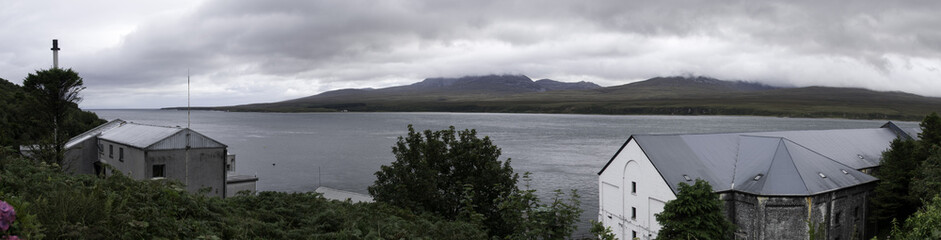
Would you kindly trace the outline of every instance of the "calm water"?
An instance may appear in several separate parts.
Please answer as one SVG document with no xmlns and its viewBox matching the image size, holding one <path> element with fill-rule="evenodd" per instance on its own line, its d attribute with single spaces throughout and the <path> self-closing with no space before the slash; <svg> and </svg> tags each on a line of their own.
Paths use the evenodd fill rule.
<svg viewBox="0 0 941 240">
<path fill-rule="evenodd" d="M 554 189 L 577 189 L 582 198 L 583 213 L 579 232 L 585 232 L 588 221 L 596 218 L 598 206 L 597 173 L 631 134 L 654 133 L 697 133 L 860 128 L 880 127 L 885 121 L 773 118 L 767 117 L 679 116 L 615 116 L 593 115 L 457 113 L 242 113 L 207 111 L 193 111 L 191 117 L 191 128 L 229 146 L 229 152 L 237 154 L 237 173 L 259 176 L 257 189 L 261 191 L 312 191 L 320 184 L 326 186 L 367 194 L 367 188 L 375 179 L 374 173 L 383 165 L 395 160 L 390 150 L 398 137 L 407 134 L 407 125 L 412 123 L 417 130 L 427 129 L 440 130 L 452 125 L 459 129 L 477 129 L 479 136 L 489 136 L 497 146 L 502 147 L 502 159 L 511 158 L 514 170 L 519 173 L 532 172 L 532 187 L 545 197 Z M 185 111 L 161 110 L 92 110 L 107 121 L 118 118 L 132 122 L 172 126 L 186 126 L 187 115 Z M 917 127 L 917 122 L 896 122 L 902 126 Z"/>
</svg>

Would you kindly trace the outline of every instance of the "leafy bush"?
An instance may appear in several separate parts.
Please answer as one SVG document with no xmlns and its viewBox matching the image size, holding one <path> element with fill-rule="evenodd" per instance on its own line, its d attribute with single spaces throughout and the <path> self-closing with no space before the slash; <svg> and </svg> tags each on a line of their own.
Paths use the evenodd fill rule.
<svg viewBox="0 0 941 240">
<path fill-rule="evenodd" d="M 7 157 L 0 160 L 0 198 L 11 203 L 17 211 L 17 219 L 11 229 L 23 239 L 296 239 L 483 239 L 487 236 L 477 225 L 460 221 L 451 221 L 427 214 L 418 214 L 382 203 L 356 203 L 328 200 L 316 193 L 296 193 L 262 192 L 255 196 L 245 195 L 224 199 L 189 193 L 176 181 L 137 181 L 119 174 L 103 178 L 86 175 L 67 175 L 57 166 L 19 158 Z"/>
<path fill-rule="evenodd" d="M 541 203 L 534 190 L 530 189 L 528 173 L 524 176 L 527 189 L 521 190 L 517 187 L 518 177 L 510 165 L 510 160 L 499 161 L 501 150 L 490 141 L 489 137 L 478 138 L 474 129 L 458 131 L 452 126 L 445 130 L 416 132 L 410 124 L 407 137 L 399 137 L 393 150 L 396 160 L 376 173 L 377 179 L 368 191 L 376 200 L 419 212 L 435 214 L 451 220 L 462 220 L 482 225 L 492 237 L 516 239 L 562 239 L 570 236 L 575 230 L 575 224 L 581 211 L 579 197 L 574 189 L 568 196 L 560 190 L 556 191 L 552 202 L 548 204 Z"/>
</svg>

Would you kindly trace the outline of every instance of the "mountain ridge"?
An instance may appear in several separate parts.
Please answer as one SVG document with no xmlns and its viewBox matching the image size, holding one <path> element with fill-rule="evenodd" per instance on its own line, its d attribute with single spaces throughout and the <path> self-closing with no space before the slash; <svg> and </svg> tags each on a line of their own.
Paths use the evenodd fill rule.
<svg viewBox="0 0 941 240">
<path fill-rule="evenodd" d="M 524 75 L 487 75 L 456 78 L 427 78 L 414 84 L 378 89 L 342 89 L 286 101 L 200 109 L 232 111 L 294 112 L 343 111 L 377 111 L 400 112 L 432 111 L 439 112 L 494 112 L 539 113 L 619 114 L 688 115 L 750 115 L 792 117 L 819 117 L 877 119 L 917 120 L 941 108 L 941 99 L 900 92 L 882 92 L 859 88 L 816 87 L 786 88 L 745 81 L 727 81 L 706 77 L 675 76 L 671 77 L 658 77 L 616 86 L 602 87 L 590 82 L 565 83 L 547 79 L 534 81 Z M 563 85 L 559 89 L 553 85 Z"/>
</svg>

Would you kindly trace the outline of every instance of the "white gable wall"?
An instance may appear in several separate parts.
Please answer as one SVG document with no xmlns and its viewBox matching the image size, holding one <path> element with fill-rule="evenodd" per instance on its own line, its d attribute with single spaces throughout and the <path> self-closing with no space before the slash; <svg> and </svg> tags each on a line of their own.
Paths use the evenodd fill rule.
<svg viewBox="0 0 941 240">
<path fill-rule="evenodd" d="M 667 184 L 636 142 L 636 139 L 631 139 L 623 149 L 599 176 L 599 219 L 606 227 L 610 227 L 619 239 L 631 239 L 632 233 L 636 232 L 639 239 L 654 239 L 660 227 L 653 215 L 662 212 L 665 203 L 676 198 L 671 189 Z M 632 192 L 632 182 L 636 182 L 636 193 Z M 632 207 L 636 209 L 636 216 L 632 219 Z"/>
</svg>

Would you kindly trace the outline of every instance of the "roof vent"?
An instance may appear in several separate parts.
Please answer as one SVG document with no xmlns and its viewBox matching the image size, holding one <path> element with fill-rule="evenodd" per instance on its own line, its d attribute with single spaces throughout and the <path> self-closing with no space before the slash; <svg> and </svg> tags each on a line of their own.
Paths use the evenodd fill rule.
<svg viewBox="0 0 941 240">
<path fill-rule="evenodd" d="M 826 178 L 826 175 L 822 174 L 824 173 L 818 172 L 818 175 L 822 178 Z"/>
<path fill-rule="evenodd" d="M 844 169 L 841 169 L 842 173 L 846 174 L 850 173 Z"/>
<path fill-rule="evenodd" d="M 763 174 L 759 174 L 757 175 L 752 179 L 755 181 L 759 181 L 763 176 Z"/>
<path fill-rule="evenodd" d="M 865 159 L 865 157 L 863 155 L 857 154 L 857 157 L 860 159 Z"/>
<path fill-rule="evenodd" d="M 692 180 L 689 176 L 684 174 L 683 176 L 686 181 L 692 181 Z"/>
</svg>

